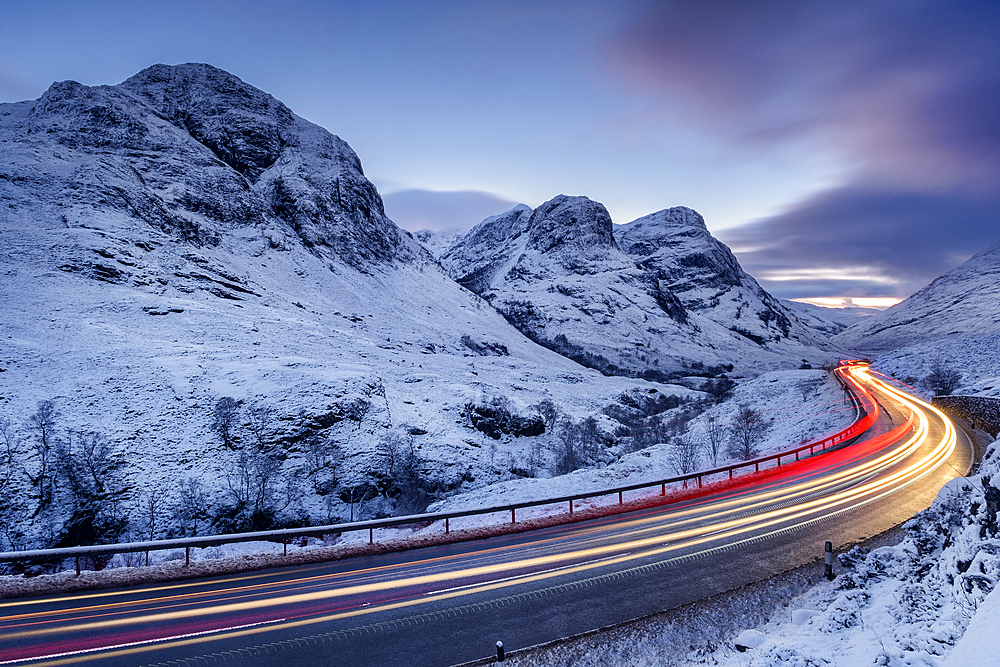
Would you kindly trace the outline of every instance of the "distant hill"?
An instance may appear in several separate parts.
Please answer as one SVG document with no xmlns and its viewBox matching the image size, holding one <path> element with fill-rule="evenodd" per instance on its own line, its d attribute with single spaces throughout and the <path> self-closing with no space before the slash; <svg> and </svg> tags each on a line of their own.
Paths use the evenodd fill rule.
<svg viewBox="0 0 1000 667">
<path fill-rule="evenodd" d="M 847 329 L 833 339 L 839 344 L 856 350 L 869 351 L 889 350 L 936 340 L 1000 333 L 1000 243 L 997 243 L 932 282 L 900 303 Z"/>
</svg>

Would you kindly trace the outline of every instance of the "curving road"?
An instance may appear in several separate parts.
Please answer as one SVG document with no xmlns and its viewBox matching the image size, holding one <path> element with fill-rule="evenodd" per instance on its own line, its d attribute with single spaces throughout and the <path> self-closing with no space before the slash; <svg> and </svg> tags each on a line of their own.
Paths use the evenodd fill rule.
<svg viewBox="0 0 1000 667">
<path fill-rule="evenodd" d="M 670 505 L 514 535 L 393 554 L 205 580 L 0 603 L 0 664 L 63 665 L 204 665 L 230 663 L 253 665 L 450 665 L 491 656 L 495 640 L 503 640 L 508 649 L 529 646 L 676 607 L 783 571 L 819 557 L 826 539 L 838 547 L 881 532 L 927 506 L 943 483 L 968 471 L 973 448 L 942 413 L 875 378 L 861 365 L 842 367 L 841 373 L 880 406 L 877 422 L 865 439 L 850 446 L 692 493 Z"/>
</svg>

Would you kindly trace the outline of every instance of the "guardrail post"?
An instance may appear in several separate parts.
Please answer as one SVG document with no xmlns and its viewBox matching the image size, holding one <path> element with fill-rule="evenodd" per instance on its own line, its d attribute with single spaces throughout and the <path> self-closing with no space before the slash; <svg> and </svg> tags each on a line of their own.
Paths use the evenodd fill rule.
<svg viewBox="0 0 1000 667">
<path fill-rule="evenodd" d="M 75 562 L 76 571 L 76 575 L 78 578 L 81 574 L 81 568 L 80 557 L 76 555 Z"/>
<path fill-rule="evenodd" d="M 618 492 L 619 498 L 619 503 L 620 505 L 623 504 L 623 492 L 621 491 Z"/>
<path fill-rule="evenodd" d="M 757 463 L 755 463 L 755 472 L 759 472 L 759 462 Z"/>
<path fill-rule="evenodd" d="M 449 518 L 446 517 L 445 522 L 445 531 L 447 535 L 450 531 Z"/>
<path fill-rule="evenodd" d="M 283 541 L 283 551 L 284 551 L 283 555 L 287 558 L 287 552 L 288 540 L 286 539 L 284 540 Z"/>
<path fill-rule="evenodd" d="M 729 468 L 729 479 L 732 480 L 733 478 L 733 468 Z"/>
<path fill-rule="evenodd" d="M 516 512 L 515 508 L 511 508 L 511 523 L 515 523 L 516 521 L 516 516 L 515 512 Z"/>
<path fill-rule="evenodd" d="M 701 488 L 702 488 L 702 477 L 700 476 L 698 476 L 698 487 Z"/>
<path fill-rule="evenodd" d="M 665 496 L 665 483 L 662 483 L 661 486 L 661 496 Z"/>
<path fill-rule="evenodd" d="M 369 540 L 370 545 L 373 544 L 373 528 L 370 527 L 369 530 L 370 538 L 370 542 Z"/>
<path fill-rule="evenodd" d="M 569 501 L 569 514 L 572 515 L 573 515 L 573 501 L 571 498 Z"/>
<path fill-rule="evenodd" d="M 185 567 L 189 566 L 190 562 L 190 547 L 185 547 Z"/>
</svg>

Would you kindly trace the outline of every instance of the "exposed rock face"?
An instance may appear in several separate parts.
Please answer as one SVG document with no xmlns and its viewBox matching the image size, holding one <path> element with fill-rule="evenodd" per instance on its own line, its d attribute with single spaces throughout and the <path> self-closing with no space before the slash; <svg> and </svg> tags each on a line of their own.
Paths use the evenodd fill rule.
<svg viewBox="0 0 1000 667">
<path fill-rule="evenodd" d="M 874 351 L 893 349 L 928 341 L 1000 333 L 1000 243 L 997 243 L 932 282 L 900 303 L 848 329 L 835 338 L 838 343 L 857 350 Z"/>
<path fill-rule="evenodd" d="M 648 215 L 618 228 L 615 235 L 621 248 L 643 268 L 649 271 L 676 296 L 688 311 L 695 312 L 758 343 L 775 342 L 794 336 L 815 343 L 814 337 L 793 313 L 758 285 L 756 281 L 744 271 L 730 249 L 710 234 L 701 215 L 688 207 L 675 207 Z"/>
<path fill-rule="evenodd" d="M 58 212 L 70 227 L 86 223 L 87 219 L 116 209 L 195 246 L 218 245 L 222 233 L 240 227 L 271 228 L 276 235 L 294 234 L 317 253 L 360 268 L 375 263 L 411 261 L 424 253 L 385 216 L 380 196 L 364 175 L 357 156 L 343 140 L 293 114 L 285 105 L 234 76 L 209 65 L 193 64 L 177 66 L 155 65 L 116 86 L 89 87 L 70 81 L 53 84 L 37 102 L 12 105 L 5 118 L 10 149 L 24 157 L 39 146 L 57 146 L 58 166 L 45 174 L 49 178 L 26 184 L 19 159 L 8 162 L 6 180 L 20 180 L 26 204 L 35 208 L 50 201 L 53 188 L 62 192 Z"/>
<path fill-rule="evenodd" d="M 485 298 L 526 335 L 604 372 L 660 375 L 684 372 L 693 365 L 710 366 L 736 365 L 745 370 L 818 358 L 819 351 L 805 328 L 741 269 L 733 254 L 709 234 L 700 216 L 690 209 L 678 208 L 654 214 L 616 230 L 604 206 L 585 197 L 558 196 L 533 210 L 523 205 L 483 221 L 439 258 L 453 279 Z M 794 340 L 801 333 L 805 341 Z"/>
</svg>

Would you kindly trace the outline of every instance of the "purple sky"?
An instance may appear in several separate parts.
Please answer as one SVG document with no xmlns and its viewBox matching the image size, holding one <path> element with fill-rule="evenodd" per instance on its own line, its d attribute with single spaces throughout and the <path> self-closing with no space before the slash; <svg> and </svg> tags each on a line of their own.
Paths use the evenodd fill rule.
<svg viewBox="0 0 1000 667">
<path fill-rule="evenodd" d="M 743 266 L 774 294 L 784 297 L 903 297 L 1000 239 L 1000 4 L 994 1 L 654 2 L 643 0 L 595 2 L 302 2 L 18 2 L 0 0 L 0 102 L 37 98 L 53 81 L 71 79 L 90 85 L 117 83 L 152 63 L 209 62 L 274 95 L 298 113 L 351 143 L 385 198 L 388 214 L 405 228 L 466 228 L 521 201 L 534 206 L 558 194 L 585 195 L 604 203 L 620 224 L 668 206 L 688 205 L 704 214 L 711 230 L 735 250 Z"/>
</svg>

